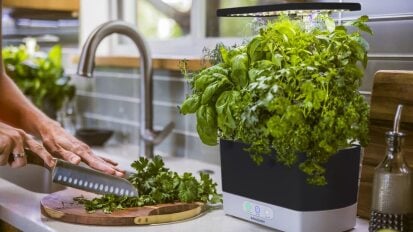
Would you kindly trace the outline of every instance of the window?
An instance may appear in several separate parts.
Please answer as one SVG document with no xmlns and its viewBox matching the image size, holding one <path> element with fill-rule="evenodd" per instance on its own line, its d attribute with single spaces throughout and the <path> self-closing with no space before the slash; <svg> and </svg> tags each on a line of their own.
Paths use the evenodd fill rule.
<svg viewBox="0 0 413 232">
<path fill-rule="evenodd" d="M 148 39 L 169 39 L 187 36 L 190 32 L 190 18 L 191 14 L 192 0 L 140 0 L 136 2 L 136 20 L 137 28 L 139 28 Z"/>
<path fill-rule="evenodd" d="M 205 10 L 208 17 L 206 24 L 206 37 L 244 37 L 253 35 L 254 31 L 254 26 L 257 20 L 250 18 L 224 17 L 216 17 L 216 13 L 217 9 L 234 7 L 243 6 L 250 6 L 260 4 L 267 4 L 268 1 L 250 0 L 215 0 L 210 2 Z M 271 3 L 275 3 L 272 0 Z"/>
<path fill-rule="evenodd" d="M 201 56 L 204 47 L 213 48 L 218 41 L 230 45 L 242 42 L 243 38 L 248 37 L 256 33 L 255 28 L 261 21 L 250 18 L 234 18 L 228 17 L 218 18 L 215 11 L 220 8 L 269 4 L 277 2 L 273 0 L 107 0 L 109 14 L 107 20 L 119 19 L 124 20 L 135 25 L 138 30 L 143 33 L 150 45 L 153 56 L 181 56 L 185 57 L 192 56 Z M 111 43 L 110 53 L 115 55 L 126 54 L 134 55 L 131 50 L 132 43 L 127 39 L 117 36 Z M 84 0 L 81 2 L 89 2 L 92 0 Z M 103 1 L 95 0 L 102 4 Z M 87 22 L 85 18 L 83 21 Z"/>
<path fill-rule="evenodd" d="M 191 29 L 190 21 L 192 4 L 193 0 L 138 0 L 136 3 L 136 24 L 146 37 L 152 39 L 166 39 L 177 38 L 189 35 Z M 206 32 L 205 37 L 235 37 L 250 36 L 253 32 L 252 30 L 254 22 L 249 18 L 230 18 L 232 17 L 222 18 L 216 17 L 216 9 L 239 6 L 255 5 L 264 1 L 252 0 L 211 0 L 206 2 L 206 7 L 195 11 L 205 11 L 206 18 L 206 22 L 204 26 Z M 194 18 L 201 14 L 194 12 Z M 123 11 L 129 11 L 130 9 L 123 8 Z M 198 20 L 203 20 L 198 17 Z"/>
</svg>

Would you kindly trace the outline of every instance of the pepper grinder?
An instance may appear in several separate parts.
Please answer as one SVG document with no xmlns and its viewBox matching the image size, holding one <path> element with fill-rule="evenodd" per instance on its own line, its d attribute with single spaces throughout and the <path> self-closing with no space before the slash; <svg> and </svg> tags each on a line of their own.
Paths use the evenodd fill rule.
<svg viewBox="0 0 413 232">
<path fill-rule="evenodd" d="M 409 223 L 413 209 L 412 206 L 412 178 L 413 172 L 406 163 L 403 153 L 402 147 L 406 134 L 399 131 L 400 122 L 403 105 L 398 105 L 394 120 L 393 131 L 386 132 L 386 141 L 387 145 L 385 157 L 381 163 L 375 168 L 373 184 L 372 201 L 372 208 L 369 226 L 369 232 L 375 232 L 384 229 L 390 229 L 402 232 L 413 231 L 413 227 Z"/>
</svg>

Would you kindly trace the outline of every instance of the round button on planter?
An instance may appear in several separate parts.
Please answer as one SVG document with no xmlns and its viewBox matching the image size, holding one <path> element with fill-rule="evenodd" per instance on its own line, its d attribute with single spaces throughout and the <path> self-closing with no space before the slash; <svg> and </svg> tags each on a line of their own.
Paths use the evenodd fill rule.
<svg viewBox="0 0 413 232">
<path fill-rule="evenodd" d="M 249 213 L 250 212 L 252 207 L 250 202 L 244 202 L 244 210 Z"/>
<path fill-rule="evenodd" d="M 260 212 L 260 207 L 259 206 L 255 206 L 255 211 L 258 215 Z"/>
</svg>

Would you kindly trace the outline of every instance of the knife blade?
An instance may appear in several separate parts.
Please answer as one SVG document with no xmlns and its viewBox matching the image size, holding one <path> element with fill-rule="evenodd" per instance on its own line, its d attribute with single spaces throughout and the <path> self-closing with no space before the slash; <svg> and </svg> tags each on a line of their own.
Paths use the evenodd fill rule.
<svg viewBox="0 0 413 232">
<path fill-rule="evenodd" d="M 28 163 L 38 165 L 47 168 L 52 173 L 52 181 L 59 184 L 95 193 L 100 194 L 112 194 L 120 196 L 138 196 L 138 191 L 130 182 L 123 178 L 109 175 L 93 169 L 76 165 L 60 159 L 56 159 L 56 164 L 53 168 L 49 168 L 43 161 L 41 158 L 31 152 L 26 152 Z"/>
</svg>

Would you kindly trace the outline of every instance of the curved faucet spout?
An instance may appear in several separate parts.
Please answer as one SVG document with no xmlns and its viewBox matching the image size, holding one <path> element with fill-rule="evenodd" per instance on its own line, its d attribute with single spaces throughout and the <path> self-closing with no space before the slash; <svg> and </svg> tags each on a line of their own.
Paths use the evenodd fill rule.
<svg viewBox="0 0 413 232">
<path fill-rule="evenodd" d="M 110 21 L 103 24 L 96 28 L 89 36 L 83 47 L 76 74 L 87 77 L 91 77 L 94 69 L 94 63 L 97 47 L 104 38 L 114 33 L 122 34 L 130 38 L 137 47 L 140 54 L 140 68 L 141 72 L 140 91 L 140 128 L 141 144 L 140 149 L 142 152 L 142 147 L 146 157 L 151 158 L 153 157 L 153 146 L 158 143 L 165 137 L 165 133 L 160 133 L 153 130 L 153 109 L 152 102 L 153 98 L 152 85 L 152 63 L 151 56 L 143 36 L 130 25 L 122 21 L 117 20 L 115 21 Z M 149 134 L 159 134 L 163 135 L 163 138 L 157 138 L 149 139 L 145 136 Z M 168 131 L 171 131 L 169 127 Z"/>
<path fill-rule="evenodd" d="M 141 34 L 130 25 L 123 21 L 116 20 L 107 22 L 99 26 L 90 34 L 85 43 L 83 47 L 79 62 L 77 71 L 78 75 L 81 75 L 87 77 L 91 77 L 94 69 L 94 63 L 96 51 L 98 46 L 103 39 L 112 34 L 116 33 L 124 35 L 130 38 L 134 43 L 138 49 L 140 54 L 141 67 L 141 73 L 145 78 L 145 79 L 152 76 L 152 62 L 150 53 L 147 47 L 146 43 Z"/>
</svg>

